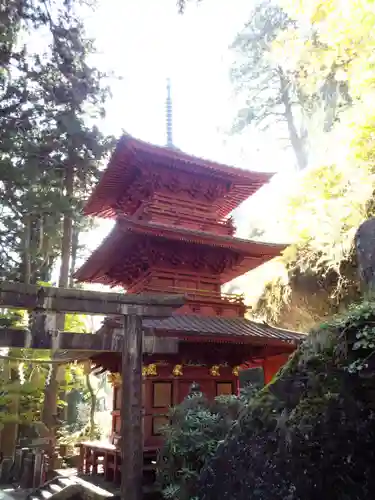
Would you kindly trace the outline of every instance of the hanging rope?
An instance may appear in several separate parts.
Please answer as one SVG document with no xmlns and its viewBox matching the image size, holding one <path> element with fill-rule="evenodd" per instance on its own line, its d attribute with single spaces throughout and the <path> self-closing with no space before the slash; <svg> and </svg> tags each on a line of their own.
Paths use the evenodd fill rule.
<svg viewBox="0 0 375 500">
<path fill-rule="evenodd" d="M 20 362 L 18 366 L 18 374 L 20 383 L 22 386 L 25 382 L 24 364 L 24 362 Z"/>
<path fill-rule="evenodd" d="M 49 364 L 49 368 L 48 373 L 46 377 L 45 384 L 45 386 L 48 386 L 49 385 L 51 381 L 52 371 L 52 364 Z"/>
<path fill-rule="evenodd" d="M 60 364 L 60 365 L 73 363 L 79 361 L 83 361 L 89 359 L 87 355 L 80 357 L 68 358 L 52 360 L 37 359 L 21 357 L 16 357 L 4 355 L 0 355 L 0 359 L 12 361 L 33 363 L 38 364 L 44 364 L 49 365 L 56 364 Z"/>
</svg>

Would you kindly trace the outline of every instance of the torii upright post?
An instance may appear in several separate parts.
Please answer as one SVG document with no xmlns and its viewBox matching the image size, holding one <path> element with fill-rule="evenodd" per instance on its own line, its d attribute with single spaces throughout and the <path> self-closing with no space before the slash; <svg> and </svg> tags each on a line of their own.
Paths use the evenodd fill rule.
<svg viewBox="0 0 375 500">
<path fill-rule="evenodd" d="M 121 498 L 124 500 L 140 500 L 142 496 L 143 454 L 142 396 L 142 318 L 137 315 L 126 315 L 124 318 L 124 334 L 122 356 L 122 373 L 121 426 L 122 431 L 121 448 L 122 463 L 121 466 Z"/>
<path fill-rule="evenodd" d="M 23 348 L 86 351 L 89 358 L 90 352 L 107 351 L 122 352 L 122 431 L 121 450 L 122 454 L 121 479 L 121 496 L 123 500 L 142 500 L 143 449 L 142 412 L 142 317 L 166 317 L 184 304 L 184 297 L 167 295 L 138 295 L 95 292 L 75 289 L 39 288 L 29 285 L 2 282 L 0 286 L 0 306 L 31 310 L 35 313 L 31 330 L 20 331 L 7 328 L 0 330 L 0 347 L 14 347 Z M 49 330 L 47 314 L 59 312 L 104 315 L 122 315 L 124 320 L 124 333 L 121 337 L 115 334 L 105 335 L 78 334 Z"/>
</svg>

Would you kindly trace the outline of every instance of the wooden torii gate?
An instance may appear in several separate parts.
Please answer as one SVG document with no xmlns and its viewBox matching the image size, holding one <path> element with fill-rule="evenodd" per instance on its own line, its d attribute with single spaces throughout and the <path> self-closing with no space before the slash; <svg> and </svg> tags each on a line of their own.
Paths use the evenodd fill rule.
<svg viewBox="0 0 375 500">
<path fill-rule="evenodd" d="M 27 284 L 2 282 L 0 286 L 0 307 L 27 309 L 31 315 L 31 320 L 28 329 L 23 330 L 8 328 L 0 329 L 0 347 L 84 351 L 109 351 L 122 352 L 122 430 L 121 451 L 122 455 L 121 478 L 121 498 L 128 500 L 142 500 L 143 441 L 142 422 L 142 317 L 169 317 L 174 309 L 181 307 L 184 303 L 184 296 L 106 293 L 75 289 L 65 289 L 50 287 L 42 288 Z M 123 335 L 113 334 L 98 335 L 66 332 L 59 332 L 56 328 L 56 316 L 60 313 L 78 313 L 92 315 L 122 315 L 124 319 L 124 328 Z"/>
</svg>

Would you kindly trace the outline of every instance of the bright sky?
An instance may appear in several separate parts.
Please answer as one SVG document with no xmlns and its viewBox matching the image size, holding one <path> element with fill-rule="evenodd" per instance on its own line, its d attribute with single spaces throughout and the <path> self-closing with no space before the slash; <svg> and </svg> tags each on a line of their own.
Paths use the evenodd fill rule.
<svg viewBox="0 0 375 500">
<path fill-rule="evenodd" d="M 122 129 L 139 138 L 157 144 L 166 144 L 165 119 L 166 80 L 169 76 L 172 81 L 173 107 L 174 120 L 173 127 L 174 143 L 185 152 L 252 170 L 282 171 L 273 182 L 273 187 L 256 196 L 254 201 L 246 203 L 235 213 L 240 236 L 248 236 L 248 214 L 264 210 L 269 216 L 279 197 L 284 193 L 293 170 L 293 158 L 290 153 L 281 150 L 272 136 L 260 135 L 250 130 L 238 137 L 231 137 L 225 132 L 230 128 L 237 108 L 229 78 L 229 72 L 232 55 L 228 48 L 248 17 L 252 0 L 205 0 L 200 4 L 188 3 L 185 15 L 178 15 L 175 0 L 102 0 L 98 11 L 86 19 L 88 33 L 95 38 L 100 54 L 95 62 L 99 66 L 115 72 L 123 80 L 111 82 L 113 97 L 107 108 L 107 116 L 103 126 L 106 132 L 119 136 Z M 112 224 L 103 222 L 94 232 L 84 238 L 90 249 L 96 248 L 108 231 Z M 282 236 L 274 234 L 272 239 L 281 240 Z"/>
</svg>

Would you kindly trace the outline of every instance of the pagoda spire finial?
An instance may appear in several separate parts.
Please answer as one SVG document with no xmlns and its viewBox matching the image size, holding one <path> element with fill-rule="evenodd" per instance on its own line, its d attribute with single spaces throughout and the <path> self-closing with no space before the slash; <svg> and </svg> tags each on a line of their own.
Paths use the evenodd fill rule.
<svg viewBox="0 0 375 500">
<path fill-rule="evenodd" d="M 167 86 L 166 109 L 166 131 L 167 147 L 173 148 L 174 147 L 173 140 L 173 123 L 172 106 L 171 85 L 171 81 L 169 77 L 167 80 Z"/>
</svg>

